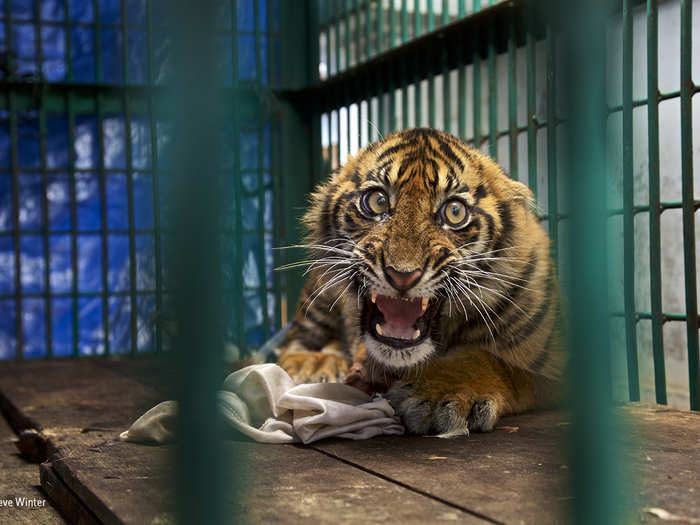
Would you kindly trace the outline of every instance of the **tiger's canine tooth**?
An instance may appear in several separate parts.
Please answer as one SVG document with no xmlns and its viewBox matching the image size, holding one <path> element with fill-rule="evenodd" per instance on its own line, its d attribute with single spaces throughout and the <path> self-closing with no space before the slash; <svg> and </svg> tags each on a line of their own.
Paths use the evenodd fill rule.
<svg viewBox="0 0 700 525">
<path fill-rule="evenodd" d="M 378 323 L 377 323 L 375 328 L 377 333 L 380 335 L 383 335 L 383 332 L 380 324 Z"/>
<path fill-rule="evenodd" d="M 425 312 L 428 306 L 429 300 L 427 297 L 423 297 L 421 307 L 422 307 L 422 311 Z"/>
<path fill-rule="evenodd" d="M 374 294 L 371 294 L 371 299 L 372 303 L 376 303 L 377 294 L 376 293 L 372 293 Z"/>
<path fill-rule="evenodd" d="M 421 333 L 419 329 L 416 329 L 414 333 L 413 334 L 412 340 L 416 340 L 420 337 L 420 333 Z"/>
</svg>

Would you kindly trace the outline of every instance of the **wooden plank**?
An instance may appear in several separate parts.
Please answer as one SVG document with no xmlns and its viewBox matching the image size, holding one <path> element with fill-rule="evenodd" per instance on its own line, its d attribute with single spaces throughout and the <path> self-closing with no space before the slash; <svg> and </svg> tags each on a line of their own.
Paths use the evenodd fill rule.
<svg viewBox="0 0 700 525">
<path fill-rule="evenodd" d="M 112 371 L 110 361 L 67 361 L 9 363 L 0 365 L 0 394 L 17 415 L 16 423 L 39 427 L 50 443 L 52 463 L 43 465 L 42 481 L 64 510 L 71 513 L 71 521 L 88 523 L 92 517 L 103 523 L 168 523 L 174 520 L 170 484 L 173 480 L 169 447 L 155 447 L 113 441 L 116 435 L 146 410 L 165 397 L 144 383 L 150 377 L 146 363 L 119 362 Z M 245 493 L 230 498 L 231 515 L 252 522 L 294 523 L 316 521 L 347 523 L 399 520 L 409 523 L 456 521 L 475 523 L 483 521 L 459 509 L 333 459 L 307 447 L 230 442 L 227 447 L 232 456 L 246 459 L 245 472 L 231 472 L 231 476 L 246 476 Z"/>
<path fill-rule="evenodd" d="M 557 523 L 565 519 L 566 502 L 571 498 L 567 491 L 567 466 L 563 453 L 567 416 L 561 412 L 541 412 L 506 418 L 499 423 L 500 429 L 490 434 L 477 434 L 451 440 L 410 437 L 380 437 L 361 443 L 342 440 L 329 440 L 312 445 L 318 450 L 399 482 L 506 523 Z M 630 512 L 649 522 L 657 519 L 646 509 L 660 508 L 678 516 L 700 516 L 700 501 L 697 496 L 700 486 L 700 414 L 636 404 L 620 409 L 620 416 L 627 420 L 626 455 L 631 480 L 638 484 L 632 497 Z"/>
<path fill-rule="evenodd" d="M 19 454 L 13 441 L 16 437 L 3 417 L 0 414 L 0 501 L 12 500 L 14 507 L 0 506 L 0 523 L 8 523 L 34 525 L 52 525 L 65 523 L 59 513 L 51 504 L 39 486 L 39 466 L 25 461 Z M 24 506 L 17 506 L 16 498 L 26 498 L 30 500 L 37 500 L 42 505 L 31 508 Z"/>
<path fill-rule="evenodd" d="M 95 525 L 100 523 L 96 516 L 86 507 L 82 503 L 61 479 L 56 474 L 50 463 L 44 463 L 40 465 L 40 478 L 42 488 L 55 506 L 64 516 L 68 516 L 72 525 Z"/>
<path fill-rule="evenodd" d="M 498 427 L 510 427 L 487 434 L 479 434 L 447 440 L 436 438 L 404 436 L 379 437 L 362 443 L 340 440 L 328 440 L 312 445 L 316 449 L 445 500 L 506 523 L 555 523 L 564 521 L 564 505 L 568 497 L 565 476 L 566 466 L 560 449 L 566 420 L 562 414 L 553 411 L 503 419 Z"/>
</svg>

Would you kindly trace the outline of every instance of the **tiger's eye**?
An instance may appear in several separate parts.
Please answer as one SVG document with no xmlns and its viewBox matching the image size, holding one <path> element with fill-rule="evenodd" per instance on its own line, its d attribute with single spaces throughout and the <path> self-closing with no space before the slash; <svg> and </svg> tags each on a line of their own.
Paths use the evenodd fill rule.
<svg viewBox="0 0 700 525">
<path fill-rule="evenodd" d="M 462 225 L 468 217 L 468 212 L 464 203 L 459 200 L 451 200 L 444 205 L 442 211 L 443 218 L 447 224 L 454 227 Z"/>
<path fill-rule="evenodd" d="M 385 192 L 381 190 L 373 190 L 364 195 L 363 202 L 365 209 L 369 214 L 379 215 L 387 212 L 389 207 L 389 201 Z"/>
</svg>

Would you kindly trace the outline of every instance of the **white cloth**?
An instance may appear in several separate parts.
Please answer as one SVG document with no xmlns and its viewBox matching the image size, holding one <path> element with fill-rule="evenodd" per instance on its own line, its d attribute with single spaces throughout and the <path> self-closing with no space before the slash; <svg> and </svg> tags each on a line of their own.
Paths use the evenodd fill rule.
<svg viewBox="0 0 700 525">
<path fill-rule="evenodd" d="M 286 372 L 276 364 L 261 364 L 247 367 L 228 375 L 219 394 L 219 408 L 227 424 L 256 441 L 266 443 L 287 443 L 298 442 L 309 443 L 331 436 L 359 440 L 383 434 L 404 434 L 404 429 L 390 404 L 383 398 L 372 398 L 356 388 L 340 383 L 295 384 Z M 119 436 L 122 441 L 164 443 L 174 440 L 177 405 L 175 401 L 165 401 L 146 412 L 126 431 Z"/>
</svg>

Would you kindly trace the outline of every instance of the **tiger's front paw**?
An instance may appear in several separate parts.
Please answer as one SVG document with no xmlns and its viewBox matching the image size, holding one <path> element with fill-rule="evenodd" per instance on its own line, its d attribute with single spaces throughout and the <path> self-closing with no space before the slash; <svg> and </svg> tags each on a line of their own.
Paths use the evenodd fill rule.
<svg viewBox="0 0 700 525">
<path fill-rule="evenodd" d="M 444 392 L 437 388 L 408 381 L 396 381 L 385 395 L 401 418 L 408 432 L 423 435 L 433 435 L 446 438 L 469 434 L 470 431 L 481 432 L 491 432 L 502 411 L 497 396 L 479 394 L 467 388 L 462 388 L 457 391 Z"/>
<path fill-rule="evenodd" d="M 327 353 L 308 351 L 287 352 L 279 358 L 278 363 L 290 376 L 296 384 L 326 382 L 342 382 L 348 371 L 348 364 L 346 359 L 342 356 L 331 353 Z"/>
</svg>

